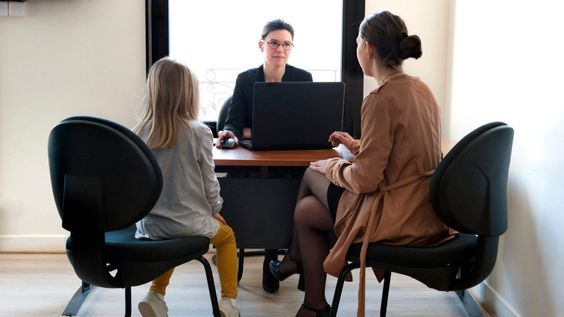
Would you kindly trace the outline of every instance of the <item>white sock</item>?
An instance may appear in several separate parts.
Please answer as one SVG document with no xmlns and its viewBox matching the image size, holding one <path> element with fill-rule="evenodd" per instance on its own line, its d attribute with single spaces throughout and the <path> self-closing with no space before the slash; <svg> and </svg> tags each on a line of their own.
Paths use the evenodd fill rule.
<svg viewBox="0 0 564 317">
<path fill-rule="evenodd" d="M 222 301 L 223 300 L 229 301 L 235 308 L 236 306 L 236 299 L 234 298 L 222 297 Z"/>
<path fill-rule="evenodd" d="M 153 291 L 150 292 L 153 292 L 160 300 L 164 301 L 164 295 L 161 294 L 157 292 Z"/>
</svg>

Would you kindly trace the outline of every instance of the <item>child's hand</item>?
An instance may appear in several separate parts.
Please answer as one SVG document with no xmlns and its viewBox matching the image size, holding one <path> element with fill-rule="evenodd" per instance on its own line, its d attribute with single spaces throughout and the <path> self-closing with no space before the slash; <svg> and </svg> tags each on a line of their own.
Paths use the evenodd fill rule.
<svg viewBox="0 0 564 317">
<path fill-rule="evenodd" d="M 227 224 L 224 218 L 218 213 L 214 214 L 213 216 L 211 216 L 220 222 L 226 225 L 227 225 Z"/>
</svg>

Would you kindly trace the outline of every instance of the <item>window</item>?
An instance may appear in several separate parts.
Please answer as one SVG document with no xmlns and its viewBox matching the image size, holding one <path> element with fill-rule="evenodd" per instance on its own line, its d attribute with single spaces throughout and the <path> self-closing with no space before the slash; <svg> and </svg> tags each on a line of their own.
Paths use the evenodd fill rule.
<svg viewBox="0 0 564 317">
<path fill-rule="evenodd" d="M 257 45 L 265 22 L 281 17 L 295 28 L 294 45 L 288 64 L 305 69 L 311 72 L 315 81 L 344 81 L 346 85 L 346 109 L 348 104 L 357 104 L 349 111 L 345 109 L 345 130 L 352 132 L 356 125 L 353 118 L 359 116 L 357 109 L 362 99 L 362 72 L 356 60 L 356 49 L 355 38 L 358 31 L 358 24 L 364 16 L 364 1 L 354 0 L 287 0 L 282 4 L 269 0 L 247 0 L 235 1 L 224 0 L 202 1 L 168 0 L 147 0 L 147 69 L 155 61 L 164 56 L 169 56 L 188 65 L 196 74 L 200 80 L 201 108 L 200 119 L 204 121 L 215 121 L 224 100 L 232 94 L 237 74 L 247 69 L 261 65 L 264 59 Z"/>
</svg>

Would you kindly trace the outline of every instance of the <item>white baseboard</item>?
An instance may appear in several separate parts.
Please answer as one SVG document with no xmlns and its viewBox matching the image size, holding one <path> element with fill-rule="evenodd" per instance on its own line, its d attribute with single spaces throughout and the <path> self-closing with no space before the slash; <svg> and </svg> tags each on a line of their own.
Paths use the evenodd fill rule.
<svg viewBox="0 0 564 317">
<path fill-rule="evenodd" d="M 471 294 L 476 300 L 481 305 L 487 310 L 492 312 L 498 317 L 522 317 L 501 295 L 486 282 L 484 282 L 469 290 Z"/>
<path fill-rule="evenodd" d="M 67 237 L 66 235 L 0 235 L 0 253 L 65 253 L 65 245 Z"/>
</svg>

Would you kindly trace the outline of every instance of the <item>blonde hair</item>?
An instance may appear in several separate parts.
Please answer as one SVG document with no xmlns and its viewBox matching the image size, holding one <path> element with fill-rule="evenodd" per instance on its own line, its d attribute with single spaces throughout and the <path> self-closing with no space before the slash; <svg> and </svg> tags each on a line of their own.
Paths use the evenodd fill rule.
<svg viewBox="0 0 564 317">
<path fill-rule="evenodd" d="M 149 131 L 143 134 L 145 139 L 144 140 L 151 149 L 159 149 L 171 147 L 176 144 L 177 131 L 179 126 L 183 124 L 187 120 L 197 120 L 199 109 L 199 102 L 198 83 L 197 79 L 188 67 L 169 58 L 165 57 L 154 63 L 150 69 L 146 85 L 144 101 L 145 110 L 140 122 L 133 129 L 135 133 L 140 134 L 141 131 Z"/>
</svg>

